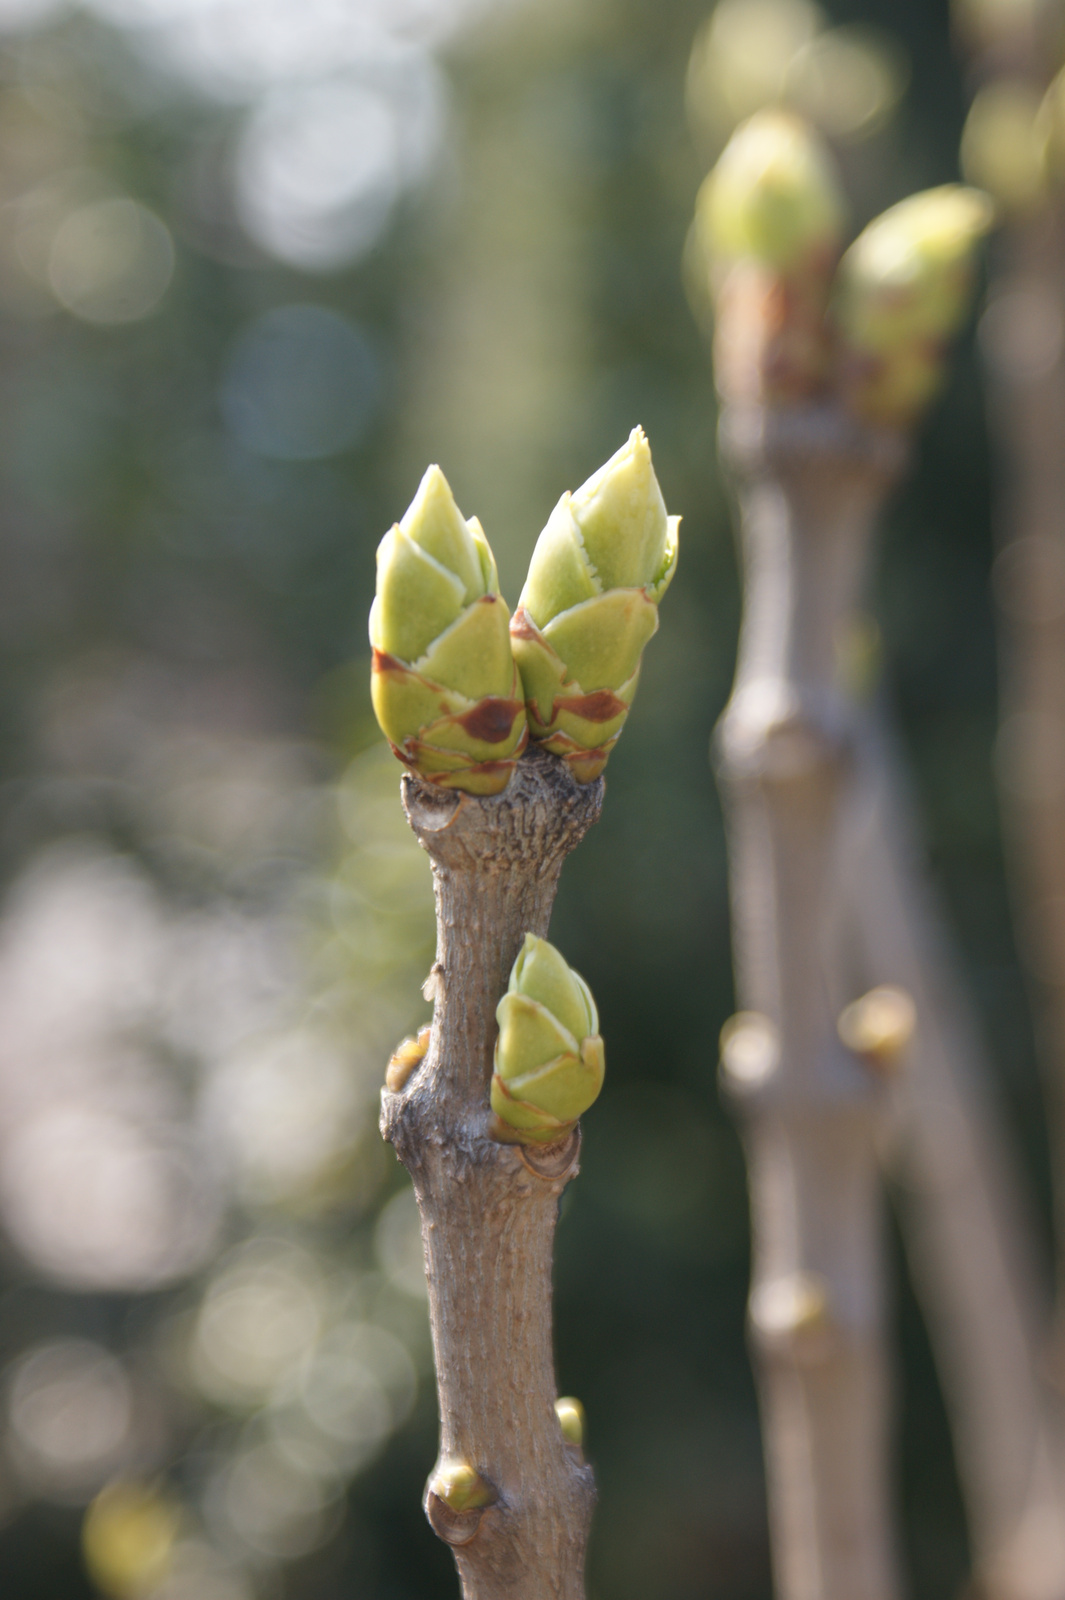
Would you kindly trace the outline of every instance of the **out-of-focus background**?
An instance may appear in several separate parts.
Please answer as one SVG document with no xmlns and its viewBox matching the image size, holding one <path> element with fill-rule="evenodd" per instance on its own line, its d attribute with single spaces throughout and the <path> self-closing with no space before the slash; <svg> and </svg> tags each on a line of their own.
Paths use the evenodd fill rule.
<svg viewBox="0 0 1065 1600">
<path fill-rule="evenodd" d="M 608 1051 L 608 1087 L 586 1122 L 582 1177 L 567 1193 L 557 1249 L 559 1383 L 584 1401 L 600 1493 L 589 1567 L 595 1600 L 767 1600 L 769 1575 L 758 1421 L 743 1337 L 748 1217 L 739 1143 L 715 1095 L 716 1035 L 731 1006 L 724 847 L 707 746 L 730 682 L 739 600 L 706 346 L 685 295 L 680 261 L 696 188 L 748 94 L 742 69 L 687 68 L 704 0 L 0 0 L 0 1592 L 14 1600 L 424 1600 L 458 1593 L 451 1561 L 419 1510 L 437 1427 L 416 1217 L 405 1176 L 376 1132 L 378 1088 L 390 1047 L 428 1014 L 418 992 L 433 950 L 430 878 L 398 809 L 398 769 L 369 714 L 366 628 L 376 542 L 409 502 L 426 462 L 440 461 L 465 512 L 482 518 L 513 605 L 535 537 L 552 506 L 643 423 L 670 510 L 683 513 L 682 556 L 634 712 L 610 766 L 604 819 L 566 867 L 552 934 L 597 994 Z M 1021 972 L 1011 943 L 992 778 L 995 696 L 986 446 L 971 335 L 886 524 L 874 599 L 888 684 L 910 755 L 931 854 L 995 1057 L 1003 1109 L 1046 1217 L 1046 1142 Z M 839 140 L 858 224 L 913 189 L 955 179 L 964 98 L 943 0 L 839 0 L 795 9 L 797 38 L 770 29 L 747 53 L 748 71 L 784 70 Z M 937 1381 L 900 1264 L 898 1479 L 915 1600 L 955 1593 L 967 1570 L 966 1538 Z M 820 52 L 809 43 L 827 25 L 860 25 Z"/>
</svg>

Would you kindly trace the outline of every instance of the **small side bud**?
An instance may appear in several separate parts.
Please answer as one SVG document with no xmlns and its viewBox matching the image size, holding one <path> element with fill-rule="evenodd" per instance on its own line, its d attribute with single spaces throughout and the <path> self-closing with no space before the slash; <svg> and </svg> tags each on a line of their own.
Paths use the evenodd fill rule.
<svg viewBox="0 0 1065 1600">
<path fill-rule="evenodd" d="M 580 783 L 598 778 L 626 720 L 636 690 L 643 648 L 658 628 L 658 606 L 676 570 L 678 517 L 668 517 L 643 430 L 637 426 L 624 446 L 574 494 L 564 494 L 539 538 L 511 627 L 513 651 L 520 671 L 531 735 L 566 761 Z"/>
<path fill-rule="evenodd" d="M 908 427 L 940 387 L 945 369 L 945 344 L 968 316 L 974 286 L 977 245 L 995 221 L 995 206 L 983 192 L 954 184 L 912 195 L 871 222 L 842 258 L 833 293 L 832 316 L 839 340 L 840 385 L 843 402 L 858 418 L 882 427 Z"/>
<path fill-rule="evenodd" d="M 408 1036 L 397 1046 L 390 1059 L 385 1074 L 385 1085 L 390 1092 L 397 1093 L 402 1090 L 427 1053 L 431 1038 L 431 1024 L 421 1028 L 416 1036 Z"/>
<path fill-rule="evenodd" d="M 744 1011 L 731 1016 L 722 1027 L 719 1039 L 721 1072 L 724 1086 L 735 1095 L 751 1094 L 763 1087 L 777 1070 L 780 1060 L 780 1047 L 777 1029 L 770 1019 L 761 1013 Z"/>
<path fill-rule="evenodd" d="M 561 1397 L 555 1401 L 555 1409 L 564 1438 L 568 1444 L 578 1450 L 582 1450 L 586 1426 L 584 1409 L 580 1401 L 573 1397 Z"/>
<path fill-rule="evenodd" d="M 605 1069 L 603 1042 L 598 1033 L 598 1015 L 588 986 L 548 941 L 528 933 L 512 969 L 508 987 L 497 1008 L 499 1031 L 495 1051 L 495 1071 L 491 1086 L 491 1106 L 501 1124 L 498 1136 L 513 1143 L 546 1143 L 563 1138 L 600 1093 Z"/>
<path fill-rule="evenodd" d="M 494 557 L 477 519 L 463 520 L 440 467 L 430 466 L 405 517 L 383 539 L 377 553 L 377 593 L 370 615 L 370 640 L 374 650 L 371 687 L 374 712 L 397 757 L 427 782 L 480 795 L 501 793 L 528 739 L 519 679 L 510 648 L 508 611 L 500 594 Z"/>
<path fill-rule="evenodd" d="M 836 1334 L 827 1282 L 817 1273 L 800 1270 L 765 1281 L 754 1288 L 751 1294 L 748 1309 L 750 1328 L 764 1356 L 789 1361 L 801 1366 L 817 1365 L 830 1352 Z"/>
<path fill-rule="evenodd" d="M 915 1003 L 908 992 L 900 987 L 886 985 L 875 988 L 846 1007 L 838 1018 L 837 1029 L 840 1040 L 849 1049 L 880 1070 L 891 1070 L 915 1033 L 917 1018 Z"/>
<path fill-rule="evenodd" d="M 457 1457 L 449 1457 L 439 1462 L 428 1484 L 428 1491 L 439 1499 L 454 1513 L 462 1513 L 482 1509 L 494 1503 L 499 1498 L 495 1489 L 483 1479 L 469 1462 Z"/>
</svg>

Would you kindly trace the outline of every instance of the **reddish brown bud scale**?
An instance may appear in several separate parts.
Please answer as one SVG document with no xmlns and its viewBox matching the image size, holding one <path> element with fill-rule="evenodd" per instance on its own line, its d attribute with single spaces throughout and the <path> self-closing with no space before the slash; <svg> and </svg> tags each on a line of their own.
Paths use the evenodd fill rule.
<svg viewBox="0 0 1065 1600">
<path fill-rule="evenodd" d="M 510 735 L 515 719 L 524 709 L 524 702 L 520 700 L 487 697 L 471 710 L 455 719 L 473 738 L 488 743 L 498 743 Z"/>
</svg>

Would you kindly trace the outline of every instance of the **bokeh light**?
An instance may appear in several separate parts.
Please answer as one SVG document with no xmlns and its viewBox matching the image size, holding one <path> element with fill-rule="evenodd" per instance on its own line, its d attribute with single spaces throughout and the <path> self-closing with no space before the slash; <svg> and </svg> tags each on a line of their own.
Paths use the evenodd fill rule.
<svg viewBox="0 0 1065 1600">
<path fill-rule="evenodd" d="M 382 1210 L 375 1230 L 375 1247 L 378 1259 L 388 1278 L 394 1285 L 415 1298 L 426 1297 L 425 1270 L 419 1213 L 411 1190 L 405 1188 L 392 1198 Z"/>
<path fill-rule="evenodd" d="M 35 1492 L 54 1500 L 86 1500 L 121 1466 L 130 1447 L 133 1422 L 133 1398 L 130 1383 L 120 1363 L 100 1346 L 81 1339 L 64 1339 L 42 1344 L 24 1354 L 7 1373 L 5 1387 L 6 1434 L 4 1441 L 6 1457 L 24 1483 Z"/>
<path fill-rule="evenodd" d="M 379 366 L 366 337 L 352 322 L 320 306 L 292 305 L 275 309 L 256 321 L 242 336 L 228 362 L 221 392 L 222 412 L 228 427 L 247 449 L 267 457 L 304 461 L 331 455 L 358 442 L 374 413 L 380 386 Z"/>
<path fill-rule="evenodd" d="M 909 81 L 908 60 L 897 39 L 883 30 L 863 23 L 828 27 L 826 13 L 811 0 L 719 0 L 694 40 L 687 73 L 687 106 L 693 131 L 709 153 L 716 153 L 736 124 L 766 105 L 785 104 L 822 127 L 832 138 L 845 143 L 866 140 L 888 121 L 897 108 Z"/>
<path fill-rule="evenodd" d="M 198 1386 L 220 1404 L 241 1407 L 257 1404 L 296 1366 L 316 1342 L 322 1319 L 321 1290 L 313 1258 L 297 1247 L 260 1239 L 242 1249 L 210 1281 L 196 1322 L 191 1353 L 191 1371 Z"/>
<path fill-rule="evenodd" d="M 6 1138 L 0 1192 L 3 1221 L 13 1243 L 40 1269 L 62 1283 L 81 1288 L 132 1289 L 153 1287 L 187 1275 L 207 1257 L 215 1243 L 217 1210 L 209 1189 L 206 1193 L 186 1142 L 171 1130 L 152 1128 L 100 1105 L 59 1101 L 26 1117 Z"/>
<path fill-rule="evenodd" d="M 688 77 L 689 106 L 698 120 L 726 128 L 783 96 L 788 71 L 800 50 L 811 43 L 825 24 L 825 12 L 811 0 L 720 0 L 696 36 L 692 49 Z"/>
<path fill-rule="evenodd" d="M 136 321 L 154 311 L 168 286 L 174 269 L 174 249 L 169 231 L 156 215 L 129 198 L 107 199 L 73 211 L 60 225 L 51 244 L 48 265 L 48 281 L 60 304 L 85 321 L 101 324 L 117 324 Z"/>
<path fill-rule="evenodd" d="M 442 90 L 434 68 L 418 56 L 384 78 L 339 78 L 274 90 L 261 101 L 246 125 L 237 155 L 237 196 L 241 215 L 253 239 L 282 260 L 310 271 L 329 271 L 366 253 L 383 234 L 403 189 L 426 178 L 442 137 Z"/>
<path fill-rule="evenodd" d="M 843 26 L 825 31 L 798 49 L 786 72 L 784 91 L 787 101 L 824 128 L 831 136 L 844 141 L 866 138 L 877 131 L 895 111 L 907 87 L 910 72 L 904 53 L 888 33 L 863 26 Z"/>
<path fill-rule="evenodd" d="M 115 1600 L 131 1600 L 156 1590 L 169 1575 L 173 1547 L 180 1528 L 180 1512 L 174 1504 L 156 1490 L 140 1483 L 119 1480 L 105 1487 L 88 1508 L 82 1527 L 82 1541 L 86 1567 L 96 1585 Z"/>
</svg>

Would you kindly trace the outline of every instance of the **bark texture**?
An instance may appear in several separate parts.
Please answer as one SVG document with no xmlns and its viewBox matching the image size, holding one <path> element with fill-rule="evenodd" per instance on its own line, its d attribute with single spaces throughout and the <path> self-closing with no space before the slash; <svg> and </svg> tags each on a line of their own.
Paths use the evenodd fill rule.
<svg viewBox="0 0 1065 1600">
<path fill-rule="evenodd" d="M 811 410 L 726 417 L 722 444 L 739 478 L 746 608 L 735 685 L 718 731 L 718 767 L 727 807 L 738 993 L 750 1035 L 762 1034 L 761 1055 L 741 1020 L 723 1054 L 723 1077 L 743 1112 L 749 1164 L 754 1248 L 749 1324 L 760 1373 L 776 1592 L 781 1600 L 894 1600 L 899 1592 L 887 1488 L 888 1368 L 885 1350 L 880 1201 L 876 1176 L 876 1085 L 866 1067 L 841 1046 L 827 973 L 833 928 L 833 858 L 840 813 L 853 760 L 852 715 L 838 684 L 835 650 L 859 583 L 874 509 L 899 461 L 896 441 L 859 434 L 835 414 Z"/>
<path fill-rule="evenodd" d="M 1037 1375 L 1045 1309 L 1027 1244 L 1031 1233 L 984 1082 L 979 1045 L 920 870 L 903 786 L 877 715 L 846 691 L 834 650 L 860 600 L 877 512 L 904 458 L 900 441 L 863 432 L 831 412 L 807 411 L 725 418 L 722 443 L 739 481 L 746 610 L 736 680 L 717 738 L 728 819 L 738 993 L 746 1011 L 726 1036 L 722 1076 L 743 1114 L 750 1167 L 755 1257 L 750 1308 L 767 1442 L 774 1554 L 779 1600 L 889 1600 L 899 1592 L 888 1481 L 890 1373 L 885 1351 L 881 1168 L 897 1182 L 907 1252 L 944 1380 L 982 1590 L 1000 1600 L 1059 1600 L 1065 1592 L 1065 1524 L 1057 1415 Z M 917 1004 L 916 1036 L 890 1070 L 843 1049 L 835 1023 L 846 1002 L 884 982 L 904 986 Z"/>
<path fill-rule="evenodd" d="M 585 1547 L 595 1493 L 591 1470 L 565 1441 L 553 1406 L 557 1395 L 552 1338 L 552 1248 L 559 1196 L 577 1170 L 579 1132 L 553 1145 L 534 1148 L 496 1142 L 488 1100 L 496 1027 L 495 1010 L 526 932 L 546 935 L 562 862 L 599 815 L 604 784 L 577 785 L 560 760 L 537 749 L 524 757 L 504 794 L 479 799 L 403 777 L 403 801 L 410 825 L 433 861 L 438 930 L 437 956 L 426 989 L 436 1005 L 429 1051 L 401 1092 L 383 1094 L 382 1129 L 411 1173 L 421 1214 L 440 1409 L 440 1457 L 467 1460 L 496 1495 L 493 1505 L 457 1514 L 427 1489 L 426 1512 L 437 1533 L 452 1545 L 466 1600 L 582 1600 Z"/>
<path fill-rule="evenodd" d="M 909 798 L 888 734 L 870 709 L 860 728 L 855 777 L 841 834 L 838 877 L 840 918 L 836 971 L 851 986 L 842 999 L 880 983 L 900 985 L 915 1001 L 918 1023 L 912 1043 L 885 1078 L 878 1141 L 881 1162 L 895 1186 L 900 1222 L 914 1286 L 925 1316 L 946 1400 L 968 1516 L 980 1593 L 996 1600 L 1060 1600 L 1065 1593 L 1065 1478 L 1062 1473 L 1060 1406 L 1043 1375 L 1049 1308 L 1046 1282 L 1032 1253 L 1036 1227 L 1017 1183 L 1016 1162 L 1002 1131 L 984 1051 L 923 870 Z"/>
</svg>

